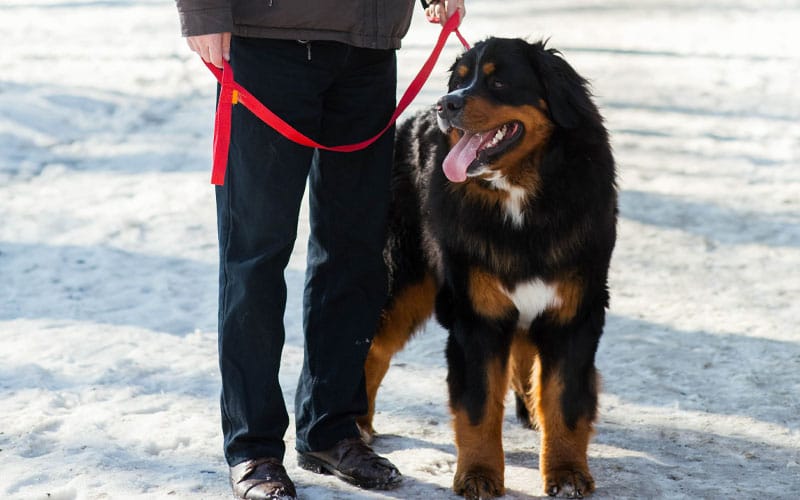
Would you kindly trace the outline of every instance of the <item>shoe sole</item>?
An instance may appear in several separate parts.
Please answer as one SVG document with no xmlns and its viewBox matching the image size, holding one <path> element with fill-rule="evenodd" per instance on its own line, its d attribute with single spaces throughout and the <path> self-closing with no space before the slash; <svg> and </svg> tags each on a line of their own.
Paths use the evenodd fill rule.
<svg viewBox="0 0 800 500">
<path fill-rule="evenodd" d="M 309 455 L 298 453 L 297 460 L 299 468 L 319 474 L 328 475 L 333 475 L 342 480 L 363 489 L 391 490 L 395 488 L 400 484 L 402 476 L 396 476 L 395 478 L 385 481 L 373 481 L 357 478 L 346 474 L 340 471 L 330 464 L 322 460 Z"/>
</svg>

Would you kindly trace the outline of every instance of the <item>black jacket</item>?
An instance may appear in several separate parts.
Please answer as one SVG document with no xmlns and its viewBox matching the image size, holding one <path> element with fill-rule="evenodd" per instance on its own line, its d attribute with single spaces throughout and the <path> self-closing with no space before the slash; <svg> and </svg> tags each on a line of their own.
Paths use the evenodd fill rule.
<svg viewBox="0 0 800 500">
<path fill-rule="evenodd" d="M 399 48 L 401 40 L 408 30 L 415 0 L 180 0 L 176 0 L 184 36 L 229 32 L 239 36 L 250 37 L 302 40 L 323 40 L 338 41 L 360 47 L 383 49 Z"/>
</svg>

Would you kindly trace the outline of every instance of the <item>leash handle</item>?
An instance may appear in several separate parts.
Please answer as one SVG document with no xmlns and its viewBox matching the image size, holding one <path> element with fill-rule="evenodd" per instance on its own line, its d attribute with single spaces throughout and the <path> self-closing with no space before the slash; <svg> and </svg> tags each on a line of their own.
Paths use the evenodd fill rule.
<svg viewBox="0 0 800 500">
<path fill-rule="evenodd" d="M 213 160 L 211 184 L 223 186 L 228 157 L 230 138 L 232 106 L 238 104 L 242 104 L 259 118 L 289 140 L 308 147 L 337 152 L 352 152 L 366 148 L 383 135 L 396 121 L 418 94 L 429 77 L 450 34 L 454 32 L 467 51 L 470 46 L 457 30 L 461 16 L 457 12 L 445 24 L 430 55 L 399 101 L 395 111 L 386 126 L 374 136 L 358 143 L 335 146 L 322 145 L 304 135 L 271 111 L 248 91 L 234 80 L 233 70 L 228 62 L 223 60 L 222 70 L 209 63 L 205 63 L 220 84 L 220 93 L 215 119 L 213 142 Z"/>
</svg>

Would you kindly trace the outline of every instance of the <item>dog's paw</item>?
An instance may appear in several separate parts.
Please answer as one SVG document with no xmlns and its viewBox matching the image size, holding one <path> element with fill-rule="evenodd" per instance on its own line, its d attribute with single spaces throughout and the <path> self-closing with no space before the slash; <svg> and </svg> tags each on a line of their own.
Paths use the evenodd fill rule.
<svg viewBox="0 0 800 500">
<path fill-rule="evenodd" d="M 558 469 L 547 472 L 544 476 L 545 493 L 550 496 L 568 498 L 581 498 L 592 493 L 595 488 L 594 481 L 591 475 L 588 471 L 584 471 L 571 469 Z"/>
<path fill-rule="evenodd" d="M 505 490 L 502 477 L 487 471 L 471 471 L 463 474 L 457 474 L 455 479 L 453 488 L 456 494 L 460 495 L 469 500 L 476 500 L 494 498 L 504 496 Z"/>
</svg>

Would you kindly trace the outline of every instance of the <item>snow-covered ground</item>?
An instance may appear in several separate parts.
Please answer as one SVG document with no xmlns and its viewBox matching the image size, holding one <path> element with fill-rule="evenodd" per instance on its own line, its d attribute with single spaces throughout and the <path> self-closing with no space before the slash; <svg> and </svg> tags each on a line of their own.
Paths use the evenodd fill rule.
<svg viewBox="0 0 800 500">
<path fill-rule="evenodd" d="M 174 3 L 169 0 L 0 0 L 0 397 L 0 497 L 29 499 L 228 498 L 227 469 L 221 455 L 216 357 L 216 233 L 209 170 L 214 86 L 210 75 L 180 39 Z M 489 34 L 549 39 L 593 85 L 612 134 L 620 175 L 621 218 L 611 277 L 613 301 L 597 360 L 604 377 L 600 416 L 589 458 L 601 498 L 796 498 L 800 493 L 800 270 L 800 2 L 784 0 L 549 0 L 467 0 L 468 14 L 461 31 L 473 42 Z M 455 456 L 446 402 L 443 332 L 432 323 L 395 362 L 379 396 L 376 426 L 383 435 L 375 445 L 405 472 L 404 486 L 393 492 L 362 492 L 336 480 L 297 469 L 289 432 L 287 465 L 303 499 L 449 498 Z M 507 498 L 524 499 L 541 495 L 537 434 L 517 427 L 509 411 L 505 428 Z M 292 400 L 302 354 L 299 314 L 307 225 L 305 219 L 287 277 L 290 288 L 282 382 L 288 402 Z M 418 69 L 438 31 L 417 15 L 400 57 L 401 89 Z M 446 70 L 460 46 L 452 39 L 435 75 L 415 104 L 424 107 L 442 93 Z"/>
</svg>

